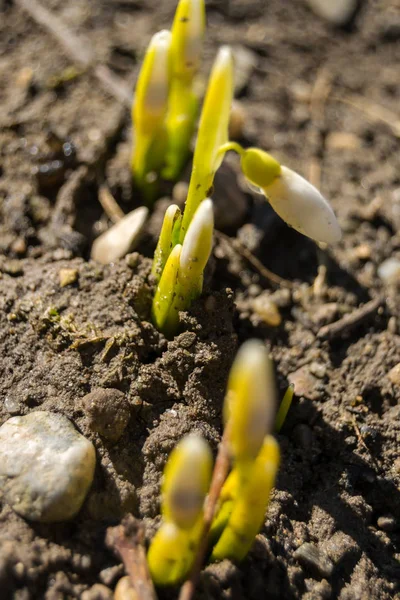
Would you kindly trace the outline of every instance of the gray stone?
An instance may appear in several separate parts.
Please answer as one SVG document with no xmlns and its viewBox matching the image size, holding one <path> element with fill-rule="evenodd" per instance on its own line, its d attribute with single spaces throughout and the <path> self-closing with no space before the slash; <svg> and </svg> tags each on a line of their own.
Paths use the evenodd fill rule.
<svg viewBox="0 0 400 600">
<path fill-rule="evenodd" d="M 24 416 L 11 418 L 0 427 L 0 488 L 5 500 L 18 514 L 32 521 L 51 522 L 67 520 L 76 515 L 82 505 L 93 479 L 95 464 L 95 450 L 93 445 L 75 429 L 73 425 L 65 416 L 45 411 L 37 411 Z"/>
<path fill-rule="evenodd" d="M 97 238 L 92 245 L 91 258 L 103 264 L 108 264 L 122 258 L 136 247 L 140 239 L 144 225 L 148 216 L 148 209 L 142 206 L 129 213 Z"/>
<path fill-rule="evenodd" d="M 330 577 L 334 566 L 331 560 L 313 544 L 307 542 L 303 544 L 294 552 L 293 557 L 303 566 L 309 569 L 315 574 L 321 577 Z"/>
</svg>

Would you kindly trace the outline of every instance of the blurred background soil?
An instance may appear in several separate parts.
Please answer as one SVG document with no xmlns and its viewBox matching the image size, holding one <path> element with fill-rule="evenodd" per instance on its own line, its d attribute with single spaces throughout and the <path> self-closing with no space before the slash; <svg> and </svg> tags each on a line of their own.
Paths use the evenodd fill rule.
<svg viewBox="0 0 400 600">
<path fill-rule="evenodd" d="M 318 185 L 332 203 L 344 232 L 343 239 L 335 248 L 321 249 L 289 228 L 242 182 L 235 157 L 229 156 L 217 177 L 214 194 L 218 231 L 204 295 L 182 319 L 181 333 L 170 343 L 149 323 L 151 288 L 148 278 L 150 261 L 165 207 L 172 201 L 184 202 L 186 174 L 178 185 L 164 189 L 137 252 L 106 268 L 88 261 L 92 241 L 110 225 L 97 196 L 105 181 L 125 213 L 141 204 L 131 185 L 129 167 L 131 132 L 128 107 L 117 97 L 115 80 L 102 85 L 92 68 L 84 68 L 85 47 L 131 90 L 151 33 L 171 24 L 176 0 L 41 0 L 65 24 L 64 39 L 70 30 L 81 42 L 72 41 L 75 59 L 14 0 L 0 0 L 0 421 L 40 408 L 66 414 L 97 447 L 96 478 L 82 511 L 72 522 L 55 525 L 29 524 L 2 503 L 0 517 L 0 585 L 2 598 L 108 600 L 124 570 L 104 543 L 105 530 L 129 511 L 144 519 L 149 537 L 158 523 L 160 475 L 168 453 L 184 433 L 198 429 L 216 449 L 221 430 L 221 409 L 227 374 L 238 344 L 251 337 L 264 339 L 275 361 L 279 392 L 282 396 L 289 382 L 295 382 L 296 399 L 280 435 L 282 466 L 264 527 L 247 559 L 240 566 L 225 562 L 204 569 L 198 598 L 386 600 L 399 594 L 400 443 L 400 319 L 399 296 L 400 268 L 400 2 L 384 0 L 360 2 L 342 25 L 327 21 L 301 0 L 210 0 L 207 4 L 208 23 L 203 85 L 219 44 L 231 44 L 236 56 L 237 84 L 232 134 L 245 145 L 259 145 Z M 118 442 L 99 434 L 104 423 L 95 423 L 86 410 L 85 395 L 100 387 L 108 392 L 100 415 L 107 424 L 116 418 L 115 389 L 123 391 L 131 418 Z M 176 598 L 174 589 L 159 596 Z M 266 268 L 280 277 L 273 282 Z M 66 270 L 72 280 L 64 286 Z"/>
</svg>

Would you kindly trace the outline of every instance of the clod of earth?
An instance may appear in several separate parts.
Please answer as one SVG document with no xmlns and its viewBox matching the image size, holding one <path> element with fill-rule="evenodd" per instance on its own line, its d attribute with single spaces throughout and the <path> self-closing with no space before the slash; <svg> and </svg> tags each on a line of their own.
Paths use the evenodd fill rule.
<svg viewBox="0 0 400 600">
<path fill-rule="evenodd" d="M 37 411 L 21 417 L 12 417 L 0 427 L 0 488 L 5 500 L 18 514 L 32 521 L 51 522 L 63 521 L 74 517 L 80 509 L 93 480 L 96 459 L 94 445 L 76 430 L 70 421 L 62 415 L 44 411 Z"/>
</svg>

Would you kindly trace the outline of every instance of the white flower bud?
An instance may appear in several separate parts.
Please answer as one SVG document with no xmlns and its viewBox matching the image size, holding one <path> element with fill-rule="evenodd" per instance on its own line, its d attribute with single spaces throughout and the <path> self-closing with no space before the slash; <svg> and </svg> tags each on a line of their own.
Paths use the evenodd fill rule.
<svg viewBox="0 0 400 600">
<path fill-rule="evenodd" d="M 182 274 L 201 275 L 206 265 L 212 249 L 212 244 L 214 224 L 213 204 L 211 199 L 205 199 L 200 204 L 189 226 L 183 245 L 180 260 L 180 267 Z"/>
<path fill-rule="evenodd" d="M 341 238 L 341 231 L 334 213 L 329 203 L 314 186 L 297 173 L 286 167 L 282 166 L 280 175 L 276 177 L 272 184 L 263 189 L 272 207 L 283 220 L 296 230 L 316 241 L 330 244 L 338 242 Z"/>
<path fill-rule="evenodd" d="M 154 35 L 150 43 L 148 52 L 154 53 L 151 67 L 151 71 L 146 92 L 145 103 L 145 110 L 155 115 L 163 114 L 166 111 L 168 98 L 170 74 L 169 71 L 169 52 L 171 41 L 171 33 L 167 30 L 162 30 Z"/>
</svg>

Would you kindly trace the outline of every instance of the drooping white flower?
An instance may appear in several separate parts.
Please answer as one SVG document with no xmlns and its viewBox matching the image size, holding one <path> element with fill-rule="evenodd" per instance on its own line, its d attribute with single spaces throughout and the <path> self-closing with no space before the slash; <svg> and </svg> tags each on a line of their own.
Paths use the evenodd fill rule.
<svg viewBox="0 0 400 600">
<path fill-rule="evenodd" d="M 281 166 L 281 171 L 271 184 L 262 189 L 276 213 L 289 225 L 306 236 L 316 241 L 330 244 L 338 242 L 341 238 L 341 230 L 330 204 L 314 186 L 300 175 L 285 166 Z"/>
</svg>

